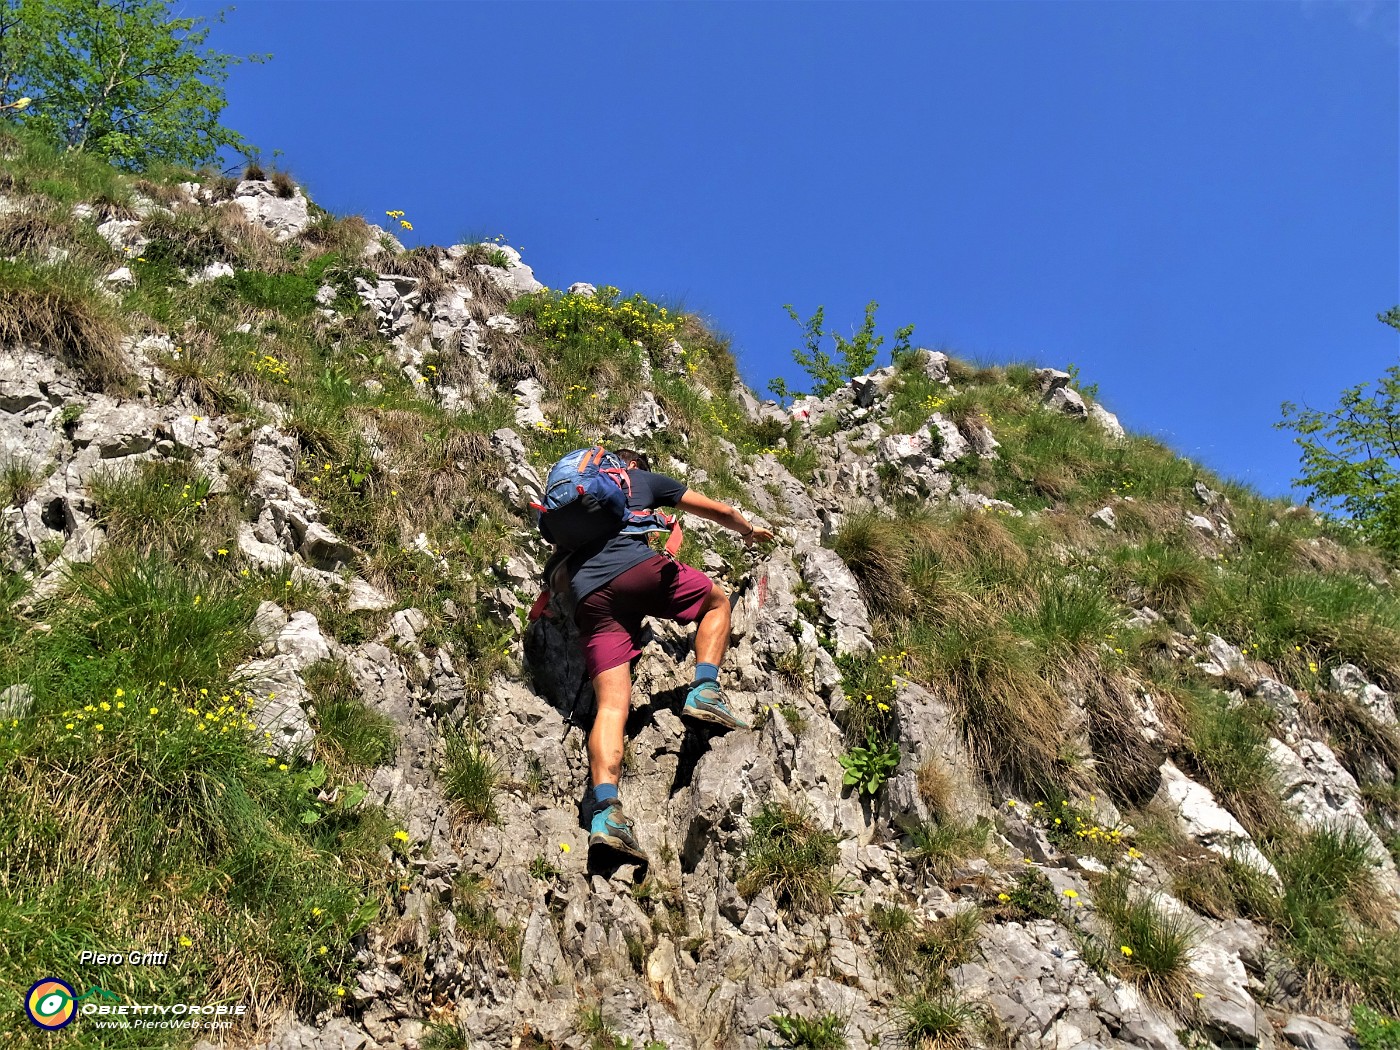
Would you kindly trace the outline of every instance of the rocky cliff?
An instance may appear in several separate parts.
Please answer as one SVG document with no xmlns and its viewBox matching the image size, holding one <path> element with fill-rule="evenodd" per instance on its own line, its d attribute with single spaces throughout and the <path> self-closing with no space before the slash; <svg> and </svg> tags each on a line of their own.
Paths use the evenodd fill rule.
<svg viewBox="0 0 1400 1050">
<path fill-rule="evenodd" d="M 289 179 L 126 178 L 5 138 L 0 214 L 0 452 L 6 501 L 5 822 L 13 825 L 0 880 L 0 971 L 17 998 L 42 970 L 139 998 L 206 995 L 254 1007 L 232 1030 L 135 1036 L 75 1022 L 74 1046 L 223 1045 L 273 1048 L 911 1046 L 1344 1047 L 1352 1009 L 1400 1010 L 1399 739 L 1390 691 L 1400 680 L 1400 609 L 1391 568 L 1336 526 L 1217 478 L 1121 425 L 1070 373 L 1027 365 L 980 367 L 920 349 L 826 397 L 762 403 L 740 383 L 730 352 L 697 318 L 603 286 L 549 289 L 501 242 L 408 250 L 374 225 L 325 215 Z M 546 554 L 526 508 L 558 453 L 597 440 L 648 447 L 658 468 L 774 527 L 777 543 L 748 551 L 715 526 L 688 520 L 684 556 L 724 583 L 735 615 L 722 679 L 749 731 L 699 734 L 676 716 L 690 672 L 687 630 L 659 622 L 637 667 L 622 791 L 652 864 L 589 866 L 583 805 L 591 695 L 566 618 L 525 619 Z M 85 944 L 175 951 L 162 974 L 84 970 L 66 956 Z M 73 865 L 122 907 L 95 908 Z M 18 1042 L 32 1033 L 17 1012 L 0 1022 Z"/>
</svg>

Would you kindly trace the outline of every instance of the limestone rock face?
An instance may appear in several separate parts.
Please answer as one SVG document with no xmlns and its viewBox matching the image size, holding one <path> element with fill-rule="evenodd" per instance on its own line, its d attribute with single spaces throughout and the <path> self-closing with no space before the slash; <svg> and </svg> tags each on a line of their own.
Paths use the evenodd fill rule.
<svg viewBox="0 0 1400 1050">
<path fill-rule="evenodd" d="M 1172 762 L 1168 761 L 1161 766 L 1161 785 L 1153 801 L 1174 815 L 1182 831 L 1191 839 L 1210 851 L 1226 856 L 1232 856 L 1270 877 L 1272 881 L 1281 886 L 1277 872 L 1235 817 L 1217 803 L 1210 791 L 1181 772 Z"/>
<path fill-rule="evenodd" d="M 692 677 L 694 626 L 645 619 L 635 660 L 620 792 L 650 864 L 590 856 L 589 741 L 597 706 L 572 615 L 558 603 L 532 624 L 525 617 L 549 553 L 525 508 L 542 497 L 542 460 L 571 420 L 548 363 L 533 359 L 528 320 L 504 304 L 543 287 L 514 247 L 465 245 L 413 254 L 413 277 L 393 236 L 370 226 L 350 304 L 333 275 L 317 291 L 307 322 L 337 361 L 378 360 L 343 404 L 381 484 L 421 465 L 394 461 L 394 429 L 409 402 L 444 431 L 466 414 L 493 421 L 470 447 L 493 467 L 454 505 L 461 521 L 429 523 L 406 507 L 395 547 L 327 497 L 308 459 L 317 443 L 297 405 L 257 399 L 217 412 L 189 388 L 189 333 L 139 324 L 123 344 L 131 382 L 98 392 L 65 362 L 33 346 L 0 346 L 0 462 L 13 493 L 0 513 L 0 559 L 27 587 L 15 614 L 32 618 L 117 536 L 95 484 L 179 460 L 224 501 L 217 547 L 190 555 L 275 588 L 250 616 L 251 640 L 232 683 L 250 697 L 258 744 L 276 764 L 333 759 L 333 707 L 355 697 L 394 731 L 377 763 L 350 776 L 403 835 L 383 848 L 370 892 L 394 886 L 388 917 L 346 939 L 342 997 L 270 1023 L 248 1042 L 262 1050 L 421 1050 L 437 1025 L 452 1026 L 471 1049 L 602 1045 L 601 1024 L 619 1045 L 728 1050 L 786 1042 L 779 1018 L 837 1016 L 846 1046 L 864 1050 L 893 1042 L 912 977 L 893 958 L 938 956 L 957 923 L 978 919 L 947 975 L 949 995 L 991 1018 L 1016 1050 L 1178 1049 L 1187 1029 L 1219 1046 L 1340 1050 L 1346 1035 L 1322 1018 L 1292 1014 L 1275 931 L 1196 914 L 1163 891 L 1178 875 L 1156 857 L 1085 848 L 1000 802 L 1009 785 L 990 784 L 970 746 L 985 715 L 951 677 L 979 673 L 976 651 L 920 683 L 911 668 L 938 664 L 935 638 L 902 639 L 836 549 L 847 524 L 873 512 L 894 524 L 928 511 L 961 524 L 1026 515 L 1050 565 L 1111 595 L 1115 620 L 1093 643 L 1112 669 L 1128 629 L 1224 704 L 1267 708 L 1280 802 L 1303 828 L 1345 827 L 1375 855 L 1376 910 L 1400 911 L 1400 884 L 1363 785 L 1395 773 L 1317 726 L 1320 698 L 1380 731 L 1396 726 L 1395 700 L 1355 665 L 1327 666 L 1328 693 L 1270 664 L 1242 638 L 1195 637 L 1179 612 L 1149 609 L 1140 584 L 1109 590 L 1101 551 L 1144 539 L 1127 493 L 1067 515 L 1003 501 L 1015 423 L 942 408 L 963 368 L 927 349 L 785 408 L 726 378 L 690 393 L 755 425 L 744 438 L 688 433 L 668 379 L 683 373 L 679 342 L 638 354 L 639 387 L 591 440 L 656 443 L 660 465 L 775 530 L 775 544 L 741 550 L 719 524 L 687 520 L 695 560 L 729 593 L 731 620 L 721 674 L 728 705 L 750 728 L 725 732 L 683 716 Z M 1195 863 L 1204 850 L 1279 876 L 1221 797 L 1182 771 L 1196 767 L 1171 690 L 1121 671 L 1097 702 L 1080 668 L 1045 672 L 1066 695 L 1062 761 L 1066 799 L 1133 841 L 1138 810 L 1168 815 Z M 1200 930 L 1187 972 L 1202 996 L 1174 1014 L 1090 951 L 1097 940 L 1118 963 L 1097 897 L 1109 868 Z M 311 208 L 303 192 L 257 180 L 228 191 L 189 183 L 173 193 L 182 208 L 233 208 L 294 251 L 305 247 Z M 1172 503 L 1172 528 L 1211 557 L 1235 557 L 1231 501 L 1199 481 Z M 1096 440 L 1125 441 L 1118 418 L 1073 389 L 1068 371 L 1038 369 L 1026 413 L 1064 412 Z M 481 747 L 495 818 L 477 820 L 450 791 L 457 733 Z M 114 302 L 147 243 L 141 217 L 97 222 L 97 234 L 118 251 L 101 295 Z M 821 845 L 799 877 L 777 864 L 756 876 L 761 834 L 792 823 Z M 871 798 L 845 781 L 874 721 L 890 745 L 884 783 Z M 10 728 L 49 713 L 41 679 L 0 681 L 0 716 Z M 936 843 L 966 828 L 986 832 L 985 849 L 943 857 Z M 190 272 L 181 295 L 210 295 L 227 262 Z M 275 350 L 277 326 L 252 311 L 238 334 Z M 1135 798 L 1107 798 L 1110 764 L 1132 764 Z M 941 392 L 915 413 L 898 396 L 908 377 Z M 932 588 L 961 552 L 946 549 L 916 579 Z M 811 879 L 820 907 L 793 906 L 794 878 Z M 444 529 L 477 544 L 470 559 L 444 541 Z M 1016 901 L 1034 884 L 1051 897 L 1024 911 Z M 85 204 L 75 221 L 96 224 L 99 208 Z M 0 215 L 26 205 L 0 196 Z"/>
<path fill-rule="evenodd" d="M 284 196 L 271 181 L 247 180 L 240 183 L 234 193 L 233 201 L 243 212 L 249 221 L 267 228 L 278 241 L 285 241 L 301 232 L 310 222 L 308 202 L 299 187 L 289 196 Z"/>
</svg>

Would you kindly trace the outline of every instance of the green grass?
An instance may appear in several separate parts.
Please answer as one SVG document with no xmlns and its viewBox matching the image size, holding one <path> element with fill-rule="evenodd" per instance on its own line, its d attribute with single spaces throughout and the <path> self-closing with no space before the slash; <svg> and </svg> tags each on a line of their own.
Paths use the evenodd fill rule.
<svg viewBox="0 0 1400 1050">
<path fill-rule="evenodd" d="M 228 497 L 211 494 L 212 481 L 189 461 L 159 459 L 108 468 L 95 473 L 89 483 L 89 492 L 96 506 L 98 520 L 106 530 L 109 544 L 145 555 L 157 554 L 176 560 L 203 561 L 213 558 L 228 559 L 228 552 L 237 550 L 235 521 Z"/>
<path fill-rule="evenodd" d="M 1305 686 L 1315 679 L 1308 666 L 1310 662 L 1324 667 L 1345 662 L 1355 663 L 1389 690 L 1400 686 L 1400 602 L 1391 591 L 1379 589 L 1362 577 L 1343 573 L 1303 572 L 1280 573 L 1266 562 L 1238 561 L 1216 576 L 1213 586 L 1192 611 L 1198 625 L 1232 640 L 1247 640 L 1259 646 L 1259 656 L 1280 668 L 1294 683 Z"/>
<path fill-rule="evenodd" d="M 316 716 L 312 727 L 316 730 L 318 755 L 330 769 L 346 776 L 359 776 L 376 767 L 390 763 L 396 751 L 398 740 L 397 728 L 393 720 L 373 710 L 366 704 L 347 667 L 341 662 L 323 661 L 306 669 L 303 674 L 308 690 L 314 699 Z"/>
<path fill-rule="evenodd" d="M 742 895 L 750 899 L 766 886 L 772 889 L 775 903 L 794 912 L 824 914 L 830 912 L 843 889 L 832 877 L 832 868 L 839 856 L 836 836 L 816 826 L 811 817 L 796 811 L 786 804 L 769 801 L 752 820 L 752 834 L 746 848 L 738 888 Z"/>
<path fill-rule="evenodd" d="M 983 818 L 970 822 L 948 819 L 915 823 L 907 832 L 910 845 L 909 854 L 919 868 L 940 878 L 946 878 L 957 864 L 971 857 L 979 856 L 985 851 L 992 828 L 991 822 Z"/>
<path fill-rule="evenodd" d="M 178 568 L 159 558 L 144 559 L 114 550 L 104 550 L 91 565 L 72 567 L 72 592 L 43 613 L 51 627 L 38 650 L 32 678 L 36 691 L 67 703 L 86 703 L 85 697 L 107 694 L 118 687 L 151 691 L 159 688 L 194 689 L 217 686 L 253 649 L 248 630 L 255 602 L 237 590 L 229 578 L 182 566 Z"/>
<path fill-rule="evenodd" d="M 240 693 L 228 676 L 253 647 L 247 629 L 253 604 L 215 577 L 157 560 L 106 552 L 91 566 L 77 568 L 71 589 L 41 612 L 51 630 L 23 632 L 16 670 L 36 693 L 31 714 L 0 729 L 6 759 L 0 778 L 0 988 L 12 1004 L 39 972 L 54 972 L 144 1001 L 214 999 L 329 1005 L 353 965 L 352 936 L 379 916 L 383 901 L 380 850 L 392 837 L 383 811 L 318 805 L 315 792 L 342 784 L 259 753 L 262 736 L 249 720 L 257 699 Z M 74 963 L 80 944 L 173 951 L 178 963 L 142 971 L 81 968 Z M 89 1032 L 93 1045 L 118 1046 L 121 1042 Z M 8 1008 L 0 1027 L 20 1023 Z"/>
<path fill-rule="evenodd" d="M 1384 1017 L 1374 1010 L 1362 1005 L 1356 1005 L 1352 1011 L 1353 1027 L 1356 1039 L 1362 1050 L 1400 1050 L 1400 1019 Z"/>
<path fill-rule="evenodd" d="M 1167 911 L 1155 897 L 1131 895 L 1126 881 L 1120 877 L 1110 877 L 1101 885 L 1095 901 L 1099 917 L 1108 926 L 1103 938 L 1104 953 L 1123 977 L 1135 984 L 1154 1000 L 1170 1005 L 1186 1003 L 1190 986 L 1189 963 L 1203 933 L 1189 918 Z"/>
<path fill-rule="evenodd" d="M 1150 539 L 1139 546 L 1123 546 L 1113 552 L 1113 571 L 1120 584 L 1132 584 L 1138 588 L 1146 605 L 1162 613 L 1184 613 L 1206 593 L 1211 583 L 1207 563 L 1196 553 L 1168 540 Z"/>
<path fill-rule="evenodd" d="M 446 795 L 457 804 L 461 813 L 470 819 L 492 821 L 496 820 L 495 793 L 501 777 L 498 763 L 476 735 L 458 730 L 446 733 L 444 738 L 446 750 L 442 779 Z"/>
<path fill-rule="evenodd" d="M 512 974 L 518 975 L 521 968 L 521 951 L 524 931 L 517 922 L 501 922 L 490 899 L 491 885 L 480 877 L 473 875 L 461 875 L 456 881 L 454 888 L 454 913 L 458 921 L 458 937 L 483 966 L 493 966 L 503 961 Z"/>
<path fill-rule="evenodd" d="M 1310 977 L 1314 990 L 1337 995 L 1359 997 L 1369 1004 L 1393 1013 L 1400 1012 L 1400 939 L 1377 887 L 1372 846 L 1351 828 L 1323 826 L 1274 844 L 1267 850 L 1286 887 L 1279 924 L 1288 951 Z"/>
<path fill-rule="evenodd" d="M 1019 636 L 1030 640 L 1040 652 L 1042 660 L 1047 667 L 1058 667 L 1077 657 L 1082 657 L 1097 647 L 1112 630 L 1117 620 L 1117 613 L 1102 590 L 1064 576 L 1047 574 L 1034 587 L 1033 605 L 1025 612 L 1013 612 L 1008 618 L 1008 624 Z"/>
<path fill-rule="evenodd" d="M 473 1031 L 465 1022 L 454 1021 L 452 1022 L 439 1022 L 428 1025 L 421 1043 L 422 1050 L 471 1050 L 473 1043 Z"/>
<path fill-rule="evenodd" d="M 903 1045 L 915 1050 L 953 1050 L 971 1045 L 972 1029 L 980 1015 L 977 1006 L 948 991 L 942 991 L 927 995 L 917 995 L 903 1000 L 897 1007 L 895 1029 Z"/>
<path fill-rule="evenodd" d="M 131 180 L 101 158 L 89 153 L 67 151 L 38 134 L 8 123 L 4 129 L 5 143 L 3 150 L 6 172 L 17 190 L 41 195 L 66 206 L 93 201 L 129 210 L 131 201 Z"/>
<path fill-rule="evenodd" d="M 1260 707 L 1249 704 L 1232 705 L 1228 697 L 1218 691 L 1202 687 L 1187 687 L 1183 695 L 1187 730 L 1191 743 L 1187 759 L 1223 805 L 1254 833 L 1269 831 L 1285 820 L 1277 791 L 1277 772 L 1268 753 L 1269 713 Z"/>
<path fill-rule="evenodd" d="M 27 459 L 17 458 L 7 458 L 0 466 L 0 506 L 7 506 L 21 507 L 32 498 L 45 475 L 37 466 Z"/>
</svg>

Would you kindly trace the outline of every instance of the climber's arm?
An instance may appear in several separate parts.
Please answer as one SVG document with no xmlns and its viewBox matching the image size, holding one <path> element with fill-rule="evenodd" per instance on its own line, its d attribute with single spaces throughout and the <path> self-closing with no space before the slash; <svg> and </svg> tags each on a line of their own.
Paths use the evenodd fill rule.
<svg viewBox="0 0 1400 1050">
<path fill-rule="evenodd" d="M 765 528 L 756 527 L 751 523 L 738 511 L 728 504 L 711 499 L 693 490 L 687 490 L 676 505 L 677 509 L 689 512 L 722 525 L 738 533 L 747 541 L 754 540 L 763 541 L 772 540 L 772 532 Z"/>
</svg>

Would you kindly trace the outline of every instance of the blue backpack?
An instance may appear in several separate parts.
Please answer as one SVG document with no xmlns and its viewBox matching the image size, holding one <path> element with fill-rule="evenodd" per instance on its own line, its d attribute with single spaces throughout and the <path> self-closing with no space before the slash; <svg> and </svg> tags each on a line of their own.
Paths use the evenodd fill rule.
<svg viewBox="0 0 1400 1050">
<path fill-rule="evenodd" d="M 656 511 L 628 507 L 631 485 L 626 464 L 621 458 L 598 445 L 568 453 L 554 464 L 547 476 L 542 503 L 530 503 L 537 513 L 537 523 L 543 538 L 557 548 L 556 557 L 550 559 L 550 566 L 557 571 L 549 572 L 545 590 L 535 604 L 531 619 L 537 618 L 547 604 L 551 592 L 560 593 L 567 588 L 567 580 L 562 578 L 567 558 L 557 556 L 617 534 L 643 534 L 662 531 L 670 532 L 665 552 L 674 558 L 683 540 L 677 517 Z"/>
</svg>

